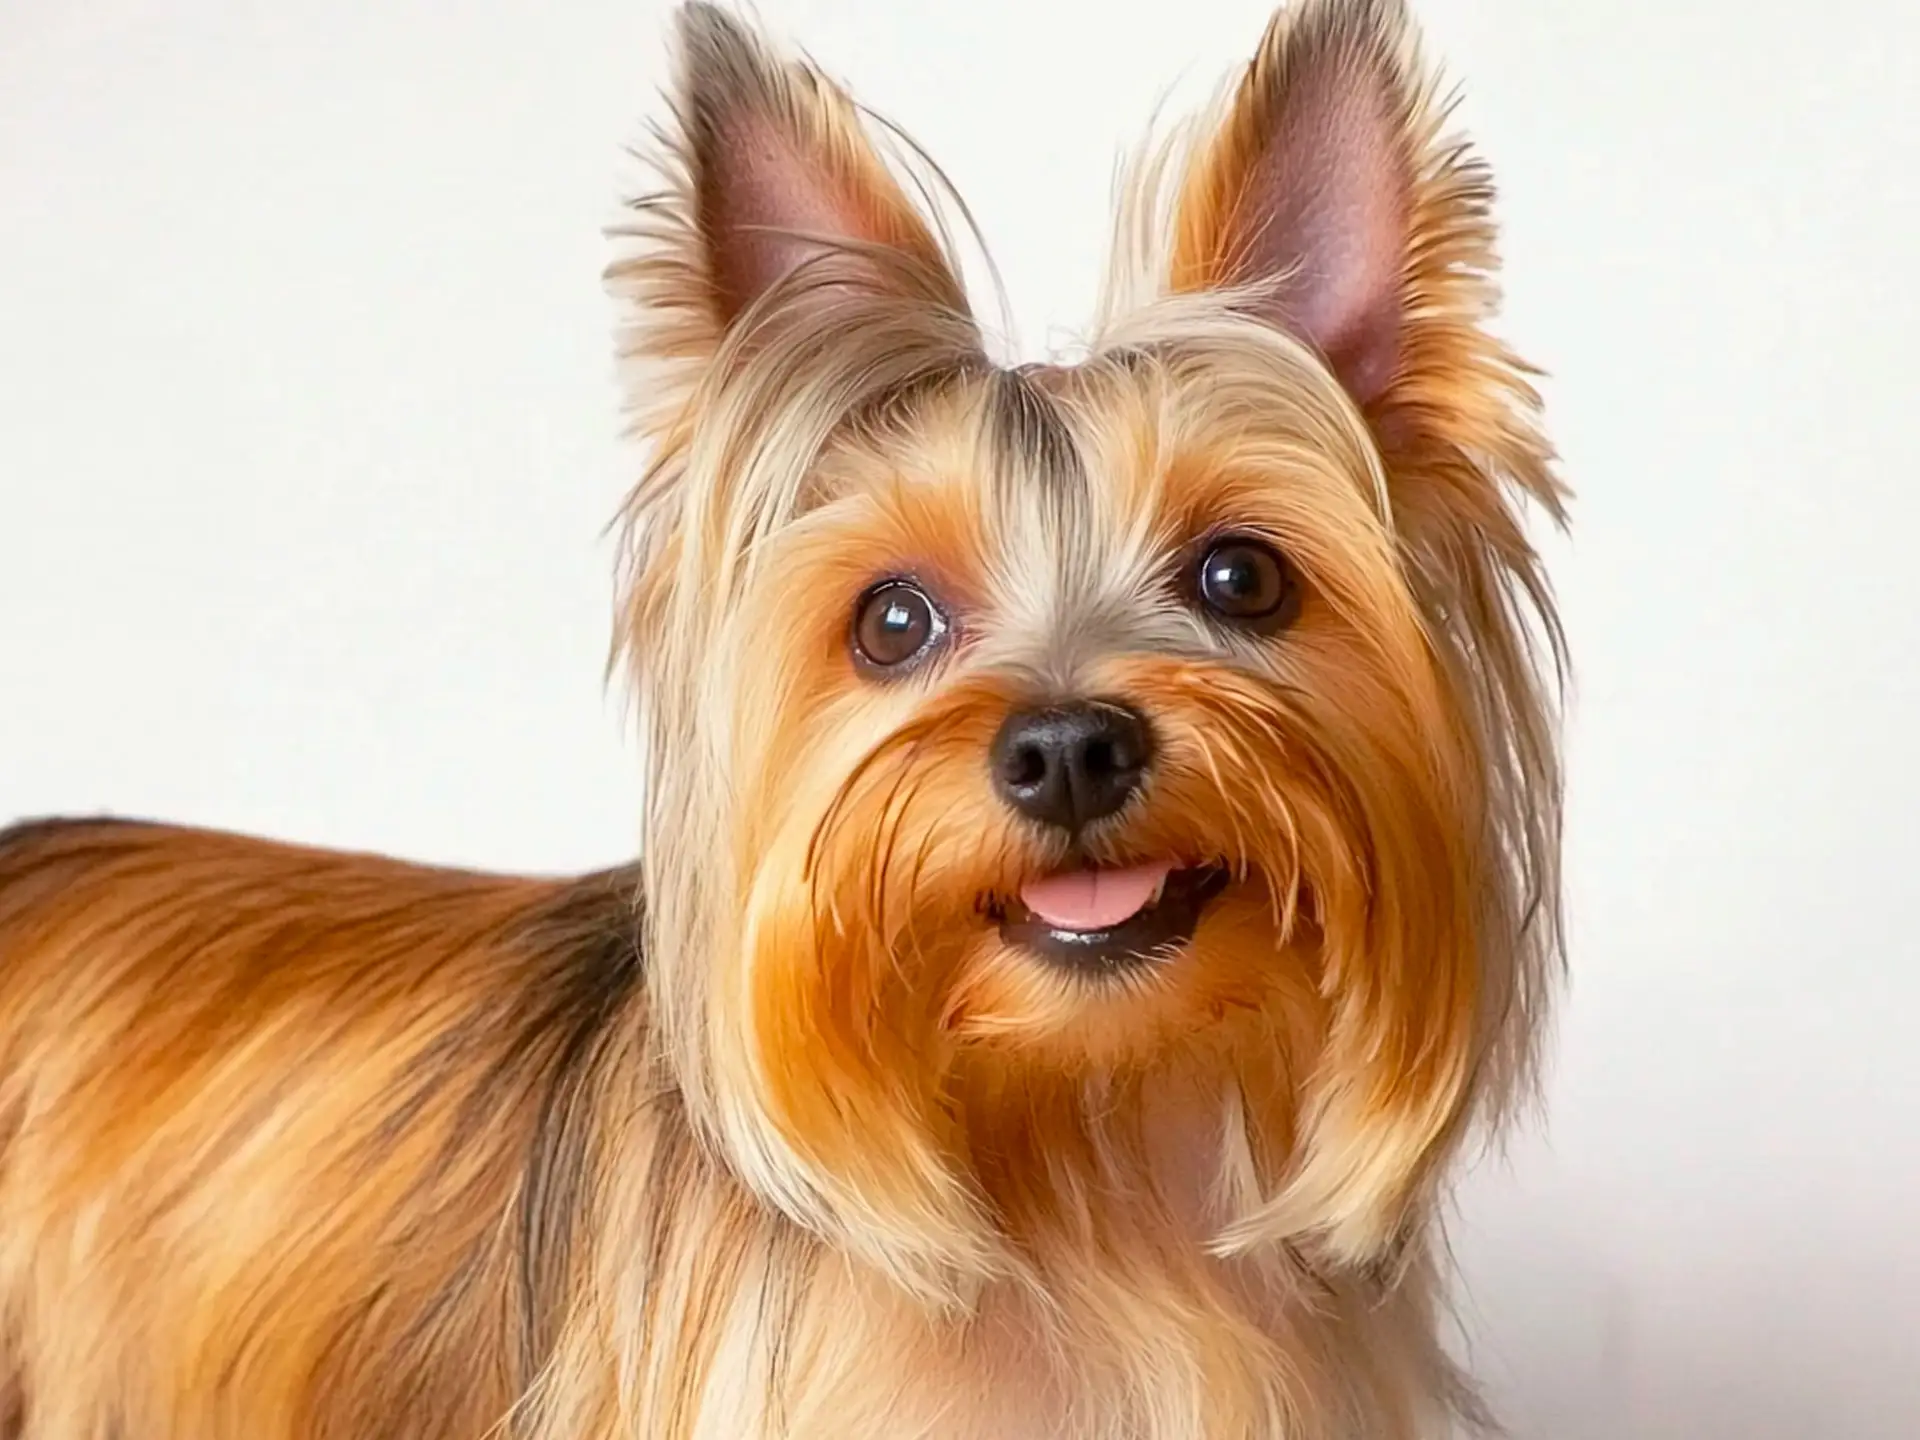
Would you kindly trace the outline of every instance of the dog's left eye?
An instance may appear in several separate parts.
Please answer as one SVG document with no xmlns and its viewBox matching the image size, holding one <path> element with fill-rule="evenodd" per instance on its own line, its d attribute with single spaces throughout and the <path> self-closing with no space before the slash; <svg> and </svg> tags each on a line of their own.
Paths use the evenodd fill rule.
<svg viewBox="0 0 1920 1440">
<path fill-rule="evenodd" d="M 858 661 L 875 670 L 898 670 L 926 654 L 939 644 L 949 630 L 946 616 L 922 588 L 910 581 L 894 579 L 882 582 L 865 592 L 856 606 L 852 634 L 853 647 Z"/>
<path fill-rule="evenodd" d="M 1229 536 L 1212 543 L 1205 553 L 1195 578 L 1195 587 L 1202 604 L 1222 619 L 1264 630 L 1276 628 L 1291 619 L 1297 603 L 1297 586 L 1290 567 L 1282 556 L 1263 540 L 1244 536 Z"/>
</svg>

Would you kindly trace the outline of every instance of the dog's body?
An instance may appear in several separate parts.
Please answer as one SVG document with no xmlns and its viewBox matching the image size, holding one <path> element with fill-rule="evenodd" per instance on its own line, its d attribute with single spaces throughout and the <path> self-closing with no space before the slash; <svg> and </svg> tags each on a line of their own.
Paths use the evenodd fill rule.
<svg viewBox="0 0 1920 1440">
<path fill-rule="evenodd" d="M 0 1011 L 5 1017 L 2 1287 L 10 1300 L 11 1437 L 478 1437 L 512 1413 L 504 1433 L 564 1437 L 942 1436 L 944 1440 L 1030 1440 L 1072 1434 L 1073 1391 L 1127 1381 L 1104 1355 L 1052 1354 L 1045 1316 L 1007 1289 L 967 1313 L 935 1317 L 758 1206 L 698 1149 L 674 1091 L 647 1086 L 648 1018 L 631 871 L 557 882 L 446 871 L 174 827 L 86 820 L 25 825 L 0 835 Z M 1339 1402 L 1354 1435 L 1394 1435 L 1428 1402 L 1347 1357 L 1383 1356 L 1445 1395 L 1446 1365 L 1431 1348 L 1433 1290 L 1425 1261 L 1390 1289 L 1275 1260 L 1222 1276 L 1249 1331 L 1213 1330 L 1187 1362 L 1227 1370 L 1265 1362 L 1264 1336 L 1286 1335 L 1289 1361 Z M 1198 1247 L 1202 1216 L 1174 1206 L 1160 1242 Z M 1192 1190 L 1192 1145 L 1167 1145 L 1167 1191 Z M 1235 1434 L 1173 1410 L 1158 1434 Z M 597 1283 L 622 1287 L 623 1308 L 596 1315 L 583 1303 Z M 667 1341 L 667 1357 L 631 1345 L 643 1316 Z"/>
<path fill-rule="evenodd" d="M 1387 0 L 1311 0 L 1277 24 L 1221 114 L 1136 189 L 1110 318 L 1083 364 L 1006 370 L 987 362 L 947 248 L 888 171 L 842 93 L 704 6 L 686 12 L 677 128 L 612 283 L 632 306 L 637 424 L 655 453 L 636 495 L 623 647 L 643 702 L 649 805 L 639 866 L 572 882 L 479 876 L 113 820 L 28 825 L 0 842 L 0 1436 L 39 1440 L 286 1440 L 519 1435 L 542 1440 L 1416 1440 L 1475 1412 L 1441 1345 L 1440 1195 L 1463 1138 L 1524 1095 L 1557 952 L 1558 766 L 1534 641 L 1559 641 L 1519 504 L 1561 505 L 1519 365 L 1483 331 L 1491 294 L 1485 174 L 1439 132 L 1402 15 Z"/>
<path fill-rule="evenodd" d="M 24 826 L 0 836 L 0 1008 L 6 1027 L 0 1080 L 7 1362 L 33 1436 L 481 1435 L 509 1409 L 558 1333 L 588 1139 L 579 1122 L 597 1060 L 644 1007 L 629 875 L 560 883 L 467 875 L 154 825 L 82 821 Z"/>
</svg>

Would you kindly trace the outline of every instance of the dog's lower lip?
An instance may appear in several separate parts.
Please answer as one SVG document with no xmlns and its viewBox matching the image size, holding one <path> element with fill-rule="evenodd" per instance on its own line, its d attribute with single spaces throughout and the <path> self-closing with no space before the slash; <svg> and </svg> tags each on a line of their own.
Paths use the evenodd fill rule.
<svg viewBox="0 0 1920 1440">
<path fill-rule="evenodd" d="M 1000 916 L 1001 938 L 1058 963 L 1082 970 L 1113 971 L 1167 957 L 1191 939 L 1203 907 L 1225 887 L 1229 874 L 1223 866 L 1209 865 L 1172 870 L 1157 899 L 1120 923 L 1102 930 L 1067 930 L 1040 919 L 1017 900 L 1008 903 Z"/>
</svg>

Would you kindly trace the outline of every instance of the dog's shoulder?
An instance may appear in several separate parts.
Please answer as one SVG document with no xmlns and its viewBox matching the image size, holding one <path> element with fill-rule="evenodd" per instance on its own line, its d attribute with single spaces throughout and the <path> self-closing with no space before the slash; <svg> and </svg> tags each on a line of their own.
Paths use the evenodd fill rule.
<svg viewBox="0 0 1920 1440">
<path fill-rule="evenodd" d="M 523 910 L 517 929 L 525 944 L 571 956 L 582 963 L 582 970 L 602 978 L 610 988 L 624 989 L 636 976 L 641 960 L 638 938 L 643 909 L 637 863 L 551 883 L 543 899 Z"/>
</svg>

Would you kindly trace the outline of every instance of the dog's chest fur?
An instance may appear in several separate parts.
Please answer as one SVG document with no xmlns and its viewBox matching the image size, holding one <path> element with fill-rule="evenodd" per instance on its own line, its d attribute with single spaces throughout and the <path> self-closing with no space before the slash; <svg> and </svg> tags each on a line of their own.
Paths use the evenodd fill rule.
<svg viewBox="0 0 1920 1440">
<path fill-rule="evenodd" d="M 1350 1389 L 1335 1360 L 1359 1344 L 1394 1345 L 1418 1331 L 1419 1289 L 1360 1299 L 1312 1273 L 1286 1254 L 1220 1260 L 1206 1251 L 1215 1218 L 1209 1178 L 1218 1158 L 1217 1111 L 1161 1109 L 1147 1128 L 1152 1173 L 1139 1177 L 1138 1209 L 1117 1192 L 1086 1251 L 1055 1250 L 1035 1283 L 992 1285 L 958 1316 L 931 1315 L 878 1276 L 827 1250 L 812 1250 L 803 1259 L 805 1274 L 741 1288 L 719 1334 L 696 1434 L 703 1440 L 834 1440 L 870 1436 L 891 1440 L 1267 1440 L 1356 1440 L 1403 1434 L 1418 1386 L 1414 1368 Z M 801 1297 L 771 1346 L 764 1318 L 776 1290 Z"/>
</svg>

